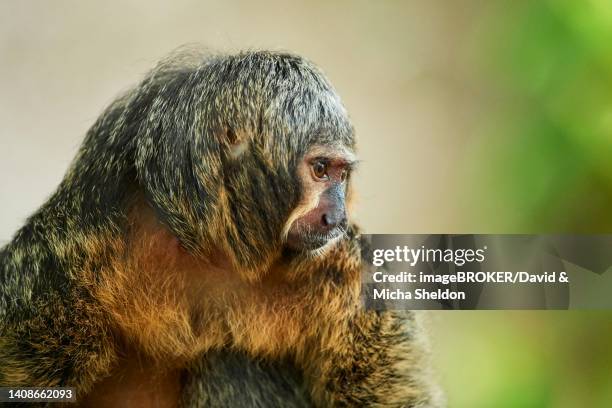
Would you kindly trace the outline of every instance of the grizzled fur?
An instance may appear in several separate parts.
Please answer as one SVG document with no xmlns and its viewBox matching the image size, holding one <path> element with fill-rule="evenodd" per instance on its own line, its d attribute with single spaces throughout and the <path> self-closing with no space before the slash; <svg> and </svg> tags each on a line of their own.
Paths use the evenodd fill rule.
<svg viewBox="0 0 612 408">
<path fill-rule="evenodd" d="M 360 306 L 361 243 L 355 226 L 332 249 L 315 257 L 283 251 L 282 229 L 291 211 L 300 201 L 300 181 L 296 174 L 297 163 L 313 145 L 354 147 L 353 129 L 335 91 L 317 68 L 298 56 L 269 52 L 246 52 L 241 54 L 169 58 L 152 71 L 143 82 L 111 104 L 89 131 L 76 158 L 58 189 L 0 252 L 0 386 L 72 386 L 83 396 L 121 365 L 121 349 L 127 343 L 161 365 L 165 364 L 182 369 L 183 406 L 294 406 L 327 405 L 434 406 L 438 400 L 423 368 L 419 326 L 413 314 L 399 315 L 363 311 Z M 185 270 L 198 270 L 220 252 L 228 258 L 228 270 L 237 270 L 250 300 L 228 298 L 226 304 L 218 304 L 204 291 L 195 293 L 196 304 L 185 300 L 193 289 Z M 280 270 L 283 284 L 268 288 L 266 277 Z M 181 249 L 167 249 L 174 238 Z"/>
</svg>

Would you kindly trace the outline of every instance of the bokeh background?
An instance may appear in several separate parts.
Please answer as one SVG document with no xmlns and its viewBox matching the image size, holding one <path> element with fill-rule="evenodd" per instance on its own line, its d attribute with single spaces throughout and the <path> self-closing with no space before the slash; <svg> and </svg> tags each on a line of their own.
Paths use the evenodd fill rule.
<svg viewBox="0 0 612 408">
<path fill-rule="evenodd" d="M 197 43 L 216 51 L 266 48 L 295 51 L 318 63 L 335 84 L 353 118 L 358 136 L 362 163 L 357 178 L 359 196 L 355 215 L 368 233 L 471 233 L 612 232 L 612 3 L 606 0 L 496 1 L 172 1 L 115 1 L 85 2 L 58 0 L 50 2 L 24 0 L 0 2 L 0 242 L 8 240 L 28 215 L 40 205 L 60 181 L 88 127 L 112 98 L 139 80 L 154 62 L 182 44 Z M 451 407 L 612 407 L 612 312 L 432 312 L 429 320 L 437 370 Z"/>
</svg>

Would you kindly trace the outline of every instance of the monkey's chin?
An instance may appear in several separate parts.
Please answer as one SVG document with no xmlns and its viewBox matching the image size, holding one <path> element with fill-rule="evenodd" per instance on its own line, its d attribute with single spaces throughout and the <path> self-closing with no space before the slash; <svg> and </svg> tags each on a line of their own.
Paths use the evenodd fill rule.
<svg viewBox="0 0 612 408">
<path fill-rule="evenodd" d="M 342 234 L 341 229 L 335 229 L 324 234 L 308 233 L 301 233 L 289 234 L 286 246 L 293 251 L 306 252 L 318 251 L 319 250 L 338 240 Z"/>
</svg>

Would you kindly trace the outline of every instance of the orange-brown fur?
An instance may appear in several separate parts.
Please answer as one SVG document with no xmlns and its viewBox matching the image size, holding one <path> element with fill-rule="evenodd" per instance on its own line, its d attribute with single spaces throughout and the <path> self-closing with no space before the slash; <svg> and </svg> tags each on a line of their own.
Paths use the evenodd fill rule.
<svg viewBox="0 0 612 408">
<path fill-rule="evenodd" d="M 145 376 L 140 385 L 111 379 L 123 375 L 125 368 L 135 357 L 148 363 L 138 369 L 142 373 L 166 372 L 183 368 L 203 352 L 226 347 L 247 352 L 254 357 L 281 358 L 290 354 L 306 368 L 314 341 L 328 343 L 327 348 L 342 344 L 342 333 L 346 331 L 345 318 L 350 311 L 341 292 L 298 269 L 290 274 L 279 261 L 270 269 L 262 279 L 254 283 L 243 279 L 220 250 L 210 254 L 210 259 L 198 258 L 182 248 L 175 237 L 157 220 L 155 214 L 146 204 L 140 202 L 134 207 L 128 240 L 120 245 L 115 244 L 115 256 L 106 268 L 101 271 L 100 278 L 90 288 L 114 334 L 114 370 L 106 370 L 112 377 L 95 386 L 89 399 L 96 400 L 94 395 L 132 393 L 134 388 L 143 388 L 146 395 L 149 384 L 159 384 L 153 388 L 172 389 L 175 377 L 154 375 L 150 378 Z M 359 280 L 357 269 L 352 290 L 354 295 L 353 307 L 357 307 Z"/>
<path fill-rule="evenodd" d="M 324 287 L 314 288 L 301 282 L 289 281 L 282 264 L 278 263 L 271 268 L 263 279 L 255 283 L 245 281 L 220 251 L 211 254 L 210 259 L 200 259 L 183 250 L 175 237 L 157 221 L 151 209 L 140 203 L 133 211 L 134 216 L 128 240 L 118 255 L 102 273 L 100 281 L 93 289 L 93 297 L 98 300 L 112 325 L 121 337 L 134 344 L 151 358 L 181 365 L 207 350 L 228 346 L 248 351 L 254 355 L 277 357 L 304 347 L 304 343 L 314 328 L 306 317 L 325 311 L 327 321 L 335 321 L 343 316 L 332 292 Z M 321 293 L 314 294 L 312 290 L 323 289 Z"/>
<path fill-rule="evenodd" d="M 181 376 L 179 370 L 159 365 L 144 358 L 133 351 L 131 354 L 122 356 L 120 362 L 111 375 L 99 382 L 88 395 L 80 397 L 78 406 L 92 408 L 105 408 L 111 406 L 115 408 L 176 408 L 180 399 L 181 386 L 180 381 Z"/>
</svg>

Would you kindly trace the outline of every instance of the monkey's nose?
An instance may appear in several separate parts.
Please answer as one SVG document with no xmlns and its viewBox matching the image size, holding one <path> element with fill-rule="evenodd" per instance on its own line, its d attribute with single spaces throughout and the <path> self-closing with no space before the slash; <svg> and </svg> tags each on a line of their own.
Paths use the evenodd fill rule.
<svg viewBox="0 0 612 408">
<path fill-rule="evenodd" d="M 322 219 L 322 223 L 325 228 L 332 229 L 341 226 L 345 226 L 347 222 L 346 215 L 344 212 L 340 212 L 336 213 L 327 213 L 323 214 Z"/>
</svg>

